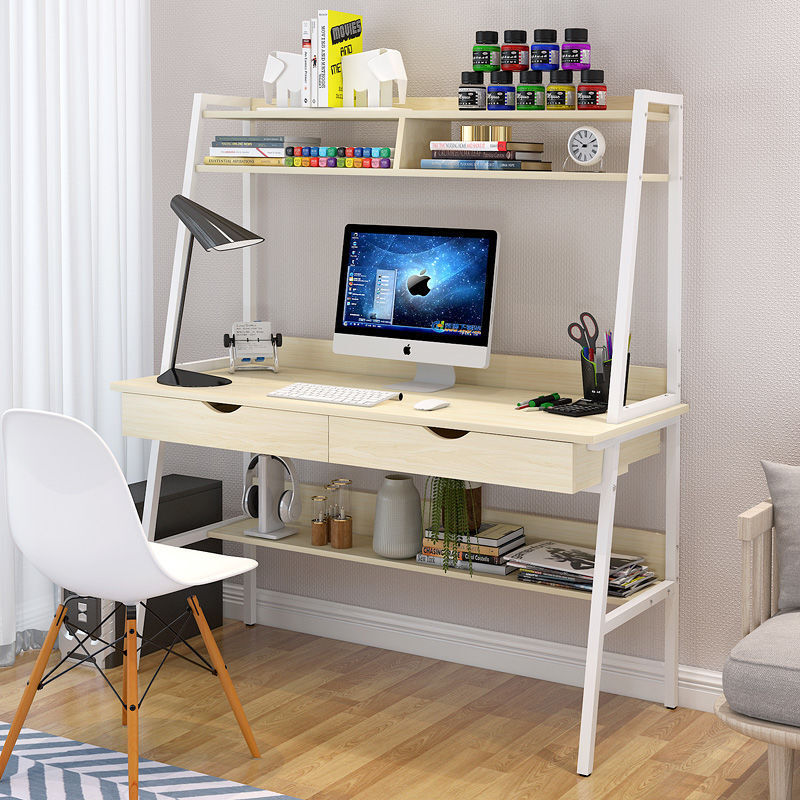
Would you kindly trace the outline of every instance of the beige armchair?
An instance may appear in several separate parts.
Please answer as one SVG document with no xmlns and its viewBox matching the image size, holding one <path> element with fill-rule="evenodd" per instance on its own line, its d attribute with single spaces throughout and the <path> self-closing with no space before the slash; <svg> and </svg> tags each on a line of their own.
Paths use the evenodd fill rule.
<svg viewBox="0 0 800 800">
<path fill-rule="evenodd" d="M 747 637 L 777 612 L 778 585 L 774 552 L 773 505 L 766 500 L 738 517 L 738 537 L 742 544 L 742 636 Z M 720 719 L 733 729 L 743 734 L 767 743 L 770 792 L 770 800 L 791 800 L 794 750 L 800 749 L 800 727 L 761 720 L 753 716 L 746 716 L 733 710 L 723 694 L 716 703 L 715 712 Z"/>
</svg>

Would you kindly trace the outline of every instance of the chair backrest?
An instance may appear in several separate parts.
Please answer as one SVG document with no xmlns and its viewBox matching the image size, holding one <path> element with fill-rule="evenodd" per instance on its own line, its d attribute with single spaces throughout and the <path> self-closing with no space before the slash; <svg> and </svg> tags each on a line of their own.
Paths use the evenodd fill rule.
<svg viewBox="0 0 800 800">
<path fill-rule="evenodd" d="M 51 581 L 78 594 L 122 601 L 145 599 L 140 588 L 160 571 L 152 556 L 125 479 L 111 451 L 96 432 L 78 420 L 58 414 L 13 408 L 2 415 L 2 436 L 8 516 L 12 538 L 27 559 Z"/>
</svg>

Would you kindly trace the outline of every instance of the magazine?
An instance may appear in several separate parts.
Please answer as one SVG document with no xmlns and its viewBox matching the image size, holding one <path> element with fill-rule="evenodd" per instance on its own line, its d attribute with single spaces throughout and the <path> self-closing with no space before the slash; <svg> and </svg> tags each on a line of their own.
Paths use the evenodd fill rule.
<svg viewBox="0 0 800 800">
<path fill-rule="evenodd" d="M 504 557 L 506 561 L 520 568 L 532 567 L 563 574 L 579 575 L 590 582 L 594 575 L 595 550 L 548 540 L 523 547 Z M 644 558 L 634 556 L 611 553 L 610 575 L 614 576 L 642 562 Z"/>
</svg>

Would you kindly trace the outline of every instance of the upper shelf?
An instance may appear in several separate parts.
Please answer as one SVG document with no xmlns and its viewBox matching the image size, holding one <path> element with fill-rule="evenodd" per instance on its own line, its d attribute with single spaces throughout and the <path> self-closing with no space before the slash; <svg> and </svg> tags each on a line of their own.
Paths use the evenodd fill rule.
<svg viewBox="0 0 800 800">
<path fill-rule="evenodd" d="M 203 110 L 203 117 L 210 119 L 251 120 L 287 120 L 396 121 L 403 118 L 450 121 L 476 121 L 486 120 L 555 122 L 560 121 L 585 121 L 630 122 L 632 118 L 633 97 L 609 97 L 607 101 L 608 107 L 607 111 L 518 111 L 492 112 L 459 111 L 455 97 L 420 97 L 407 99 L 407 103 L 389 108 L 282 108 L 266 104 L 262 98 L 249 98 L 250 109 Z M 651 104 L 647 119 L 654 122 L 669 122 L 668 107 L 658 104 Z"/>
</svg>

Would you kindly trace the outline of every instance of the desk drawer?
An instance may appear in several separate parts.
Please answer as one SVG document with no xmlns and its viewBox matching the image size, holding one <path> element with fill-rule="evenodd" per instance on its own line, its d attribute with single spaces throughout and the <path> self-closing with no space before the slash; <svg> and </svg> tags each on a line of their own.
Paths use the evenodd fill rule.
<svg viewBox="0 0 800 800">
<path fill-rule="evenodd" d="M 123 433 L 130 436 L 232 450 L 259 452 L 326 462 L 328 458 L 328 417 L 323 415 L 241 406 L 227 413 L 216 409 L 201 401 L 128 393 L 122 395 Z"/>
<path fill-rule="evenodd" d="M 446 438 L 426 427 L 331 417 L 329 423 L 329 460 L 334 463 L 464 479 L 503 485 L 567 493 L 573 493 L 598 484 L 601 478 L 602 452 L 588 450 L 584 445 L 555 441 L 473 432 L 469 432 L 458 438 Z M 659 433 L 655 432 L 623 444 L 620 457 L 620 472 L 627 472 L 628 464 L 658 452 L 660 445 Z"/>
</svg>

